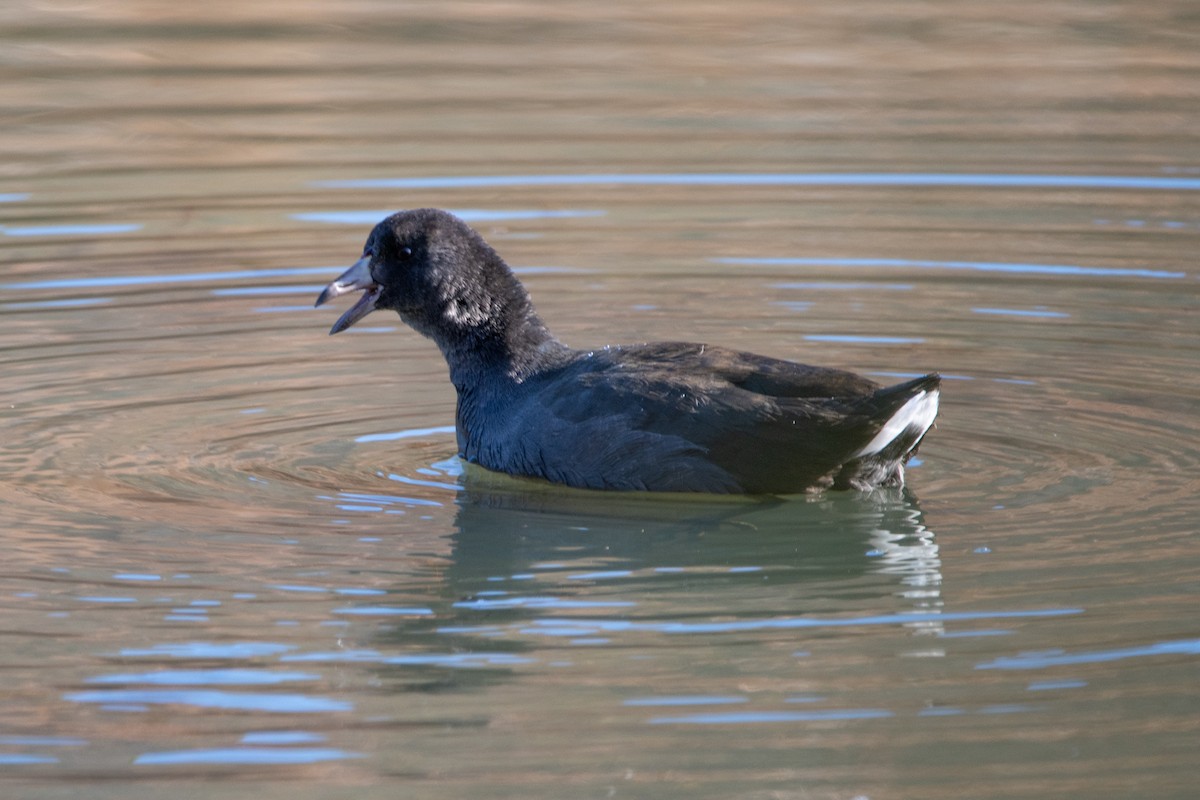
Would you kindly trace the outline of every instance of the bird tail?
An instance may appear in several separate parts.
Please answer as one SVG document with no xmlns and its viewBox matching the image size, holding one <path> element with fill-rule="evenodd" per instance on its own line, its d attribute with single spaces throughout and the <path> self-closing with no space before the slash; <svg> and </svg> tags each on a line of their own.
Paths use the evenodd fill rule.
<svg viewBox="0 0 1200 800">
<path fill-rule="evenodd" d="M 859 404 L 857 416 L 866 423 L 860 424 L 868 441 L 856 451 L 833 478 L 833 487 L 866 490 L 887 486 L 904 486 L 904 466 L 913 455 L 935 419 L 938 411 L 940 375 L 930 374 L 907 382 L 878 390 Z"/>
<path fill-rule="evenodd" d="M 914 450 L 935 420 L 938 411 L 941 377 L 935 373 L 879 390 L 870 397 L 866 410 L 878 428 L 870 440 L 854 453 L 854 458 L 876 457 L 886 459 L 902 459 Z"/>
</svg>

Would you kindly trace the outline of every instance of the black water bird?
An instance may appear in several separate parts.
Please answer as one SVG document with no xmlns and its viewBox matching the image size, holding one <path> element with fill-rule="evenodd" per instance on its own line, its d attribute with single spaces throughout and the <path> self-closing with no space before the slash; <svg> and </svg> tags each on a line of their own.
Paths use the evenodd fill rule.
<svg viewBox="0 0 1200 800">
<path fill-rule="evenodd" d="M 593 350 L 574 350 L 556 340 L 538 316 L 526 291 L 498 253 L 459 218 L 434 208 L 398 212 L 374 226 L 360 259 L 322 292 L 315 305 L 358 290 L 363 296 L 332 326 L 331 335 L 345 330 L 376 309 L 394 309 L 404 322 L 436 343 L 446 359 L 458 399 L 456 421 L 459 456 L 491 470 L 589 489 L 760 494 L 787 494 L 825 488 L 870 489 L 904 484 L 904 469 L 937 414 L 940 379 L 935 373 L 886 388 L 855 374 L 701 344 L 670 342 L 611 346 Z"/>
</svg>

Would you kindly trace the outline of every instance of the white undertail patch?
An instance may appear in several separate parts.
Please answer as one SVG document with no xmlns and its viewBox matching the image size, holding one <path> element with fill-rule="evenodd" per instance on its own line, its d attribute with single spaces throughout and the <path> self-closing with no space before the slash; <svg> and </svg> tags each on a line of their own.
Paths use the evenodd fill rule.
<svg viewBox="0 0 1200 800">
<path fill-rule="evenodd" d="M 855 453 L 853 457 L 858 458 L 874 454 L 879 452 L 910 428 L 918 428 L 922 434 L 932 425 L 938 410 L 939 390 L 919 392 L 907 401 L 892 417 L 888 419 L 880 430 L 869 443 Z"/>
</svg>

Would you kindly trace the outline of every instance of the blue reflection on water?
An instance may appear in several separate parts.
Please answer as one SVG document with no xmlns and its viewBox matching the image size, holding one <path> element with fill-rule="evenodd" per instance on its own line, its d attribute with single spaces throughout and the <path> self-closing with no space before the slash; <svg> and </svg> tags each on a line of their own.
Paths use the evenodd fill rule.
<svg viewBox="0 0 1200 800">
<path fill-rule="evenodd" d="M 459 485 L 440 482 L 417 479 L 393 473 L 387 473 L 387 479 L 395 482 L 410 485 L 449 490 L 456 492 L 463 490 Z M 444 504 L 436 501 L 418 498 L 396 497 L 392 501 L 401 504 L 439 507 Z"/>
<path fill-rule="evenodd" d="M 169 670 L 141 673 L 112 674 L 92 677 L 88 679 L 87 683 L 141 683 L 155 685 L 269 685 L 291 682 L 319 680 L 319 675 L 295 672 L 275 672 L 247 669 L 214 669 L 212 670 Z"/>
<path fill-rule="evenodd" d="M 97 224 L 95 225 L 58 225 L 50 226 L 10 227 L 0 226 L 0 233 L 12 237 L 40 237 L 119 234 L 138 231 L 144 226 L 140 224 Z"/>
<path fill-rule="evenodd" d="M 740 258 L 727 257 L 712 259 L 715 263 L 756 266 L 798 266 L 847 267 L 937 269 L 964 270 L 999 273 L 1119 277 L 1139 277 L 1161 279 L 1178 279 L 1187 277 L 1186 272 L 1127 268 L 1111 268 L 1074 265 L 962 261 L 940 261 L 874 258 L 814 258 L 806 257 Z"/>
<path fill-rule="evenodd" d="M 459 209 L 448 209 L 455 215 L 467 222 L 505 221 L 563 218 L 596 217 L 605 215 L 604 210 L 576 210 L 572 209 L 552 210 L 521 209 L 515 210 Z M 360 225 L 373 224 L 396 212 L 394 208 L 390 210 L 363 210 L 295 213 L 289 216 L 296 220 L 336 224 Z"/>
<path fill-rule="evenodd" d="M 634 573 L 629 570 L 608 570 L 606 571 L 597 571 L 568 575 L 568 580 L 604 580 L 609 579 L 631 577 Z"/>
<path fill-rule="evenodd" d="M 159 752 L 142 754 L 133 759 L 136 765 L 218 764 L 307 764 L 335 760 L 362 758 L 362 754 L 331 748 L 279 748 L 257 747 L 226 748 Z"/>
<path fill-rule="evenodd" d="M 589 637 L 594 631 L 585 627 L 573 627 L 566 626 L 559 628 L 543 629 L 535 630 L 523 630 L 522 633 L 529 633 L 537 635 L 557 637 L 571 639 L 578 641 Z M 610 641 L 605 637 L 594 637 L 593 641 L 599 640 Z"/>
<path fill-rule="evenodd" d="M 343 332 L 343 336 L 356 336 L 377 334 L 392 333 L 398 329 L 394 326 L 373 326 L 355 325 L 354 327 Z M 307 306 L 304 310 L 311 310 Z"/>
<path fill-rule="evenodd" d="M 52 764 L 59 763 L 59 759 L 52 756 L 45 756 L 29 754 L 12 754 L 0 753 L 0 765 L 19 765 Z"/>
<path fill-rule="evenodd" d="M 1042 681 L 1032 682 L 1026 687 L 1028 691 L 1042 691 L 1081 688 L 1088 686 L 1087 681 L 1077 680 L 1060 680 L 1056 681 Z"/>
<path fill-rule="evenodd" d="M 429 616 L 434 613 L 430 608 L 414 607 L 363 606 L 362 606 L 334 609 L 331 613 L 344 615 L 367 616 Z"/>
<path fill-rule="evenodd" d="M 440 507 L 444 504 L 437 501 L 427 499 L 401 496 L 392 496 L 350 492 L 343 492 L 341 498 L 358 502 L 373 502 L 386 506 L 393 505 L 431 507 Z M 385 476 L 390 480 L 404 484 L 459 491 L 460 487 L 456 485 L 432 481 L 428 481 L 392 474 Z"/>
<path fill-rule="evenodd" d="M 304 713 L 348 711 L 353 709 L 353 704 L 328 698 L 295 694 L 276 694 L 242 693 L 200 689 L 169 690 L 165 689 L 125 689 L 121 690 L 102 690 L 66 693 L 64 700 L 81 703 L 166 704 L 246 711 L 257 711 L 283 713 Z"/>
<path fill-rule="evenodd" d="M 1200 179 L 1136 176 L 960 173 L 624 173 L 595 174 L 444 176 L 314 181 L 312 185 L 322 188 L 347 189 L 431 189 L 531 186 L 596 185 L 655 185 L 684 186 L 688 185 L 727 186 L 766 185 L 789 186 L 912 186 L 1137 189 L 1200 191 Z"/>
<path fill-rule="evenodd" d="M 588 609 L 593 608 L 620 608 L 637 606 L 635 602 L 614 600 L 589 600 L 565 599 L 554 596 L 506 596 L 501 598 L 479 597 L 454 603 L 454 607 L 478 610 L 494 610 L 520 608 Z"/>
<path fill-rule="evenodd" d="M 27 200 L 30 196 L 28 193 L 2 193 L 0 196 L 0 202 L 19 202 Z"/>
<path fill-rule="evenodd" d="M 580 275 L 588 275 L 595 274 L 600 271 L 592 268 L 557 266 L 548 265 L 546 266 L 522 266 L 510 267 L 515 274 L 522 275 L 559 275 L 563 274 Z"/>
<path fill-rule="evenodd" d="M 77 298 L 19 302 L 7 303 L 0 305 L 3 309 L 16 311 L 28 309 L 39 309 L 70 308 L 102 305 L 112 302 L 112 298 L 100 297 L 98 298 Z"/>
<path fill-rule="evenodd" d="M 283 285 L 281 286 L 261 286 L 220 288 L 211 290 L 211 294 L 215 296 L 249 296 L 295 294 L 317 294 L 323 289 L 323 285 Z M 311 305 L 304 308 L 312 308 Z"/>
<path fill-rule="evenodd" d="M 148 648 L 129 648 L 119 651 L 122 657 L 168 657 L 186 659 L 243 659 L 276 655 L 295 649 L 293 645 L 263 642 L 198 642 L 171 643 L 152 646 Z"/>
<path fill-rule="evenodd" d="M 1013 657 L 1003 657 L 977 665 L 976 669 L 991 669 L 1014 670 L 1036 669 L 1064 665 L 1107 662 L 1139 657 L 1166 655 L 1200 655 L 1200 639 L 1159 642 L 1148 646 L 1082 652 L 1071 654 L 1058 651 L 1019 654 Z"/>
<path fill-rule="evenodd" d="M 252 270 L 236 270 L 168 275 L 133 275 L 78 278 L 6 283 L 0 285 L 0 289 L 12 290 L 35 289 L 79 288 L 113 287 L 213 282 L 218 281 L 300 276 L 307 275 L 328 275 L 344 271 L 344 267 L 330 266 L 326 267 L 304 267 Z"/>
<path fill-rule="evenodd" d="M 314 307 L 306 303 L 301 305 L 271 306 L 260 306 L 253 309 L 254 313 L 281 313 L 310 312 L 314 311 Z"/>
<path fill-rule="evenodd" d="M 619 631 L 650 631 L 674 634 L 741 632 L 760 630 L 858 626 L 865 625 L 887 625 L 935 622 L 941 623 L 970 620 L 1059 617 L 1082 613 L 1082 609 L 1072 608 L 1009 611 L 951 612 L 918 612 L 832 619 L 797 617 L 762 619 L 746 619 L 723 622 L 690 623 L 686 622 L 638 622 L 627 620 L 590 620 L 543 618 L 525 624 L 551 626 L 562 625 L 587 626 L 596 631 L 610 632 Z"/>
<path fill-rule="evenodd" d="M 453 434 L 457 431 L 454 425 L 423 428 L 418 428 L 385 433 L 370 434 L 357 437 L 354 441 L 360 443 L 388 441 L 393 441 L 408 438 L 421 438 L 449 434 Z"/>
</svg>

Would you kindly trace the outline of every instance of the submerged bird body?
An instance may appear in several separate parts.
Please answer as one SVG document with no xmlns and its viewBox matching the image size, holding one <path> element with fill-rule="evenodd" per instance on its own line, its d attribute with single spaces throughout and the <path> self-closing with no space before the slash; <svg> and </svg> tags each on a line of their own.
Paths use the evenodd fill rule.
<svg viewBox="0 0 1200 800">
<path fill-rule="evenodd" d="M 460 456 L 489 469 L 581 488 L 681 492 L 784 494 L 829 487 L 866 489 L 903 483 L 903 467 L 936 417 L 940 378 L 932 374 L 888 389 L 846 371 L 811 366 L 707 345 L 673 342 L 615 346 L 589 351 L 572 350 L 554 338 L 536 314 L 527 293 L 497 253 L 464 223 L 446 212 L 424 209 L 391 215 L 372 230 L 361 260 L 324 290 L 317 304 L 351 291 L 364 290 L 362 298 L 332 327 L 337 334 L 377 308 L 395 309 L 407 324 L 436 342 L 446 359 L 458 394 L 456 425 Z"/>
</svg>

